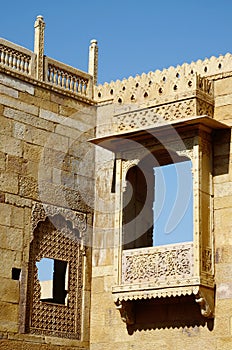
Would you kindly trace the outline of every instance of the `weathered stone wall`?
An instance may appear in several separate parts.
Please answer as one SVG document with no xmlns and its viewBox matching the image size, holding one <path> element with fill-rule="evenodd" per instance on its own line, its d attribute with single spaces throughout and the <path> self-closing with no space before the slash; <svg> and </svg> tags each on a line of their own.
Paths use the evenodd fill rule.
<svg viewBox="0 0 232 350">
<path fill-rule="evenodd" d="M 64 349 L 75 347 L 79 349 L 87 348 L 89 337 L 89 313 L 90 301 L 91 249 L 87 248 L 83 293 L 84 297 L 83 308 L 85 330 L 81 341 L 64 339 L 54 337 L 19 334 L 19 328 L 24 317 L 22 313 L 26 290 L 25 281 L 12 279 L 12 268 L 21 269 L 21 276 L 26 276 L 29 258 L 29 249 L 32 238 L 31 217 L 32 205 L 37 202 L 46 203 L 87 214 L 88 227 L 87 236 L 91 235 L 93 201 L 94 147 L 85 141 L 94 136 L 95 112 L 95 107 L 74 96 L 69 96 L 65 93 L 56 92 L 45 83 L 40 84 L 32 79 L 26 79 L 21 75 L 6 74 L 3 69 L 0 73 L 0 176 L 0 253 L 1 257 L 0 286 L 0 332 L 1 336 L 0 345 L 1 349 L 57 349 L 62 345 Z"/>
</svg>

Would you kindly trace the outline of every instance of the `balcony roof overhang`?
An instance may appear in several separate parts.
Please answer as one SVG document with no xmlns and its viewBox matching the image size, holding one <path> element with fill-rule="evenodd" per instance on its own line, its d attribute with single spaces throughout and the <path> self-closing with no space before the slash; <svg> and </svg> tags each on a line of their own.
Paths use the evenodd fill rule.
<svg viewBox="0 0 232 350">
<path fill-rule="evenodd" d="M 168 138 L 172 135 L 174 130 L 179 134 L 185 131 L 190 130 L 197 129 L 201 127 L 204 127 L 210 130 L 230 129 L 230 126 L 220 121 L 214 119 L 206 115 L 201 116 L 196 116 L 176 121 L 169 123 L 157 124 L 153 126 L 149 126 L 143 129 L 138 129 L 125 132 L 119 132 L 98 137 L 89 140 L 89 142 L 102 147 L 106 149 L 116 153 L 124 150 L 128 150 L 129 145 L 128 140 L 134 141 L 132 148 L 135 148 L 134 144 L 136 143 L 142 145 L 146 141 L 156 138 L 159 139 L 164 138 Z"/>
</svg>

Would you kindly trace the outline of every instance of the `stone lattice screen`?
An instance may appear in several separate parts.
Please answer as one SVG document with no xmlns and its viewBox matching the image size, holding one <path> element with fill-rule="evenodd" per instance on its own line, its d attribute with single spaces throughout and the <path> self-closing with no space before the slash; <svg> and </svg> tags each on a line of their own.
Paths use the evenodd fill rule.
<svg viewBox="0 0 232 350">
<path fill-rule="evenodd" d="M 63 219 L 62 216 L 57 215 L 50 221 L 48 217 L 44 222 L 40 222 L 34 232 L 34 238 L 31 244 L 30 251 L 29 276 L 29 285 L 27 297 L 27 312 L 26 331 L 31 333 L 47 335 L 55 335 L 60 337 L 80 339 L 81 335 L 81 311 L 82 289 L 82 256 L 80 250 L 79 231 L 71 228 L 70 222 Z M 40 261 L 43 257 L 65 261 L 68 263 L 68 301 L 67 305 L 62 305 L 45 302 L 40 302 L 41 292 L 37 271 L 36 262 Z"/>
</svg>

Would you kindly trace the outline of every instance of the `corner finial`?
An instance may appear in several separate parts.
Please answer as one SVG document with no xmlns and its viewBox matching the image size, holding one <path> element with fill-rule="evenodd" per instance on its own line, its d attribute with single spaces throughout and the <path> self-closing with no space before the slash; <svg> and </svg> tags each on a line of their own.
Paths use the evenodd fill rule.
<svg viewBox="0 0 232 350">
<path fill-rule="evenodd" d="M 43 71 L 44 51 L 44 37 L 45 23 L 43 17 L 44 16 L 38 15 L 35 22 L 34 26 L 35 30 L 34 35 L 34 52 L 37 56 L 36 73 L 36 78 L 39 80 L 43 80 Z"/>
<path fill-rule="evenodd" d="M 98 67 L 98 48 L 97 41 L 96 39 L 92 39 L 90 42 L 89 51 L 89 61 L 88 70 L 89 74 L 93 76 L 93 84 L 96 85 L 97 85 Z"/>
<path fill-rule="evenodd" d="M 36 20 L 34 26 L 35 28 L 41 25 L 45 28 L 45 24 L 44 19 L 42 15 L 38 15 L 36 18 Z"/>
</svg>

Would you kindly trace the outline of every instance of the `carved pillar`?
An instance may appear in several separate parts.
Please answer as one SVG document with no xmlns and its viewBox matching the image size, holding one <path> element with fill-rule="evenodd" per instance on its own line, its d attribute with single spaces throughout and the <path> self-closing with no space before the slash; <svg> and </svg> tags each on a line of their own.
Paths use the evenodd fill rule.
<svg viewBox="0 0 232 350">
<path fill-rule="evenodd" d="M 37 16 L 37 18 L 34 25 L 35 30 L 34 35 L 34 52 L 37 56 L 36 65 L 36 78 L 39 80 L 43 81 L 44 61 L 44 37 L 45 23 L 42 16 Z"/>
<path fill-rule="evenodd" d="M 94 40 L 91 40 L 89 48 L 89 58 L 88 73 L 93 76 L 93 85 L 97 85 L 98 67 L 98 51 L 97 40 L 93 39 Z"/>
</svg>

